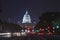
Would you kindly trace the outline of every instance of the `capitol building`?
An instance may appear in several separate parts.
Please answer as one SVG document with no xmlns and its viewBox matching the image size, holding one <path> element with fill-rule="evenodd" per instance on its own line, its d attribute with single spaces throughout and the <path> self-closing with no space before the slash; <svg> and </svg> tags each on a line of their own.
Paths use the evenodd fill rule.
<svg viewBox="0 0 60 40">
<path fill-rule="evenodd" d="M 27 9 L 22 19 L 22 21 L 19 25 L 23 28 L 25 29 L 26 28 L 30 28 L 34 29 L 34 28 L 36 24 L 36 22 L 32 22 L 30 15 L 29 16 Z"/>
</svg>

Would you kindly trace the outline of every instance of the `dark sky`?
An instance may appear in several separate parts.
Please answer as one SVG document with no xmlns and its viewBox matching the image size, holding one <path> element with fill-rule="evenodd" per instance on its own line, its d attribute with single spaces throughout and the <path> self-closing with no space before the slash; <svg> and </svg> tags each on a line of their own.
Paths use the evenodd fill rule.
<svg viewBox="0 0 60 40">
<path fill-rule="evenodd" d="M 37 18 L 41 15 L 43 15 L 41 14 L 47 11 L 60 11 L 60 0 L 1 0 L 2 10 L 3 10 L 2 14 L 0 14 L 2 19 L 8 21 L 8 18 L 10 18 L 10 21 L 13 22 L 17 23 L 17 22 L 19 19 L 21 23 L 22 19 L 22 18 L 25 13 L 25 12 L 27 9 L 30 15 L 32 20 L 34 21 L 34 19 L 37 23 L 39 19 Z"/>
</svg>

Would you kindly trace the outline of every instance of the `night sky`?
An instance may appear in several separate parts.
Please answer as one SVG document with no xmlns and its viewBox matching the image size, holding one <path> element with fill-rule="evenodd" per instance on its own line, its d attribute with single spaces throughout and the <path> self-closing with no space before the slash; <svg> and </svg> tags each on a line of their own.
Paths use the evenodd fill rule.
<svg viewBox="0 0 60 40">
<path fill-rule="evenodd" d="M 1 15 L 0 13 L 2 19 L 6 21 L 8 21 L 8 18 L 10 18 L 10 21 L 14 23 L 18 23 L 16 22 L 19 21 L 21 22 L 24 14 L 25 14 L 25 12 L 27 9 L 31 17 L 32 21 L 34 21 L 38 22 L 39 20 L 39 18 L 38 17 L 42 15 L 42 13 L 46 12 L 47 11 L 55 11 L 53 12 L 58 11 L 60 11 L 60 0 L 1 0 L 1 7 L 3 11 Z"/>
</svg>

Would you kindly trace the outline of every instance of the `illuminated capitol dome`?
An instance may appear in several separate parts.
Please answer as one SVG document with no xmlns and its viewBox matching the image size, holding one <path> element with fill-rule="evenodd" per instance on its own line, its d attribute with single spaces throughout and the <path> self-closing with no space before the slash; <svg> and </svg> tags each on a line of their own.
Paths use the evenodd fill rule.
<svg viewBox="0 0 60 40">
<path fill-rule="evenodd" d="M 26 11 L 25 15 L 23 17 L 22 23 L 32 23 L 31 20 L 31 18 L 29 14 L 28 15 L 28 11 Z"/>
<path fill-rule="evenodd" d="M 32 20 L 29 14 L 28 15 L 28 11 L 26 11 L 22 19 L 22 23 L 20 24 L 19 25 L 23 28 L 29 28 L 27 27 L 34 28 L 35 27 L 35 23 L 32 23 L 31 19 Z"/>
</svg>

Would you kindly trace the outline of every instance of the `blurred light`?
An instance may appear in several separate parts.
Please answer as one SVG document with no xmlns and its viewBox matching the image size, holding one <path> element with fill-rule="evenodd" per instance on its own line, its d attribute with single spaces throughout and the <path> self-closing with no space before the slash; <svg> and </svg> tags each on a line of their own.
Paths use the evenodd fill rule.
<svg viewBox="0 0 60 40">
<path fill-rule="evenodd" d="M 55 27 L 52 28 L 55 29 Z"/>
<path fill-rule="evenodd" d="M 21 33 L 17 32 L 12 34 L 14 35 L 12 36 L 21 36 Z"/>
<path fill-rule="evenodd" d="M 48 32 L 50 32 L 49 29 Z"/>
<path fill-rule="evenodd" d="M 49 25 L 48 28 L 49 29 L 50 29 Z"/>
<path fill-rule="evenodd" d="M 53 32 L 55 32 L 54 29 Z"/>
<path fill-rule="evenodd" d="M 35 33 L 36 32 L 32 32 L 30 33 L 34 35 Z"/>
<path fill-rule="evenodd" d="M 38 35 L 43 35 L 43 33 L 38 33 Z"/>
<path fill-rule="evenodd" d="M 35 30 L 35 32 L 39 32 L 39 30 Z"/>
<path fill-rule="evenodd" d="M 50 35 L 50 32 L 49 33 Z"/>
<path fill-rule="evenodd" d="M 34 32 L 34 29 L 31 31 Z"/>
<path fill-rule="evenodd" d="M 44 30 L 49 30 L 47 28 Z"/>
<path fill-rule="evenodd" d="M 8 33 L 6 34 L 10 34 L 12 33 Z"/>
<path fill-rule="evenodd" d="M 58 28 L 59 28 L 59 26 L 55 26 Z"/>
<path fill-rule="evenodd" d="M 0 36 L 5 37 L 11 37 L 11 33 L 0 33 Z"/>
<path fill-rule="evenodd" d="M 40 30 L 42 30 L 41 27 Z"/>
<path fill-rule="evenodd" d="M 44 31 L 44 29 L 41 30 Z"/>
<path fill-rule="evenodd" d="M 21 31 L 24 32 L 23 28 Z"/>
<path fill-rule="evenodd" d="M 7 35 L 3 36 L 5 37 L 11 37 L 11 35 L 9 34 Z"/>
<path fill-rule="evenodd" d="M 25 32 L 27 32 L 27 29 L 25 29 Z"/>
<path fill-rule="evenodd" d="M 7 34 L 8 35 L 12 33 L 0 33 L 0 35 L 6 35 Z"/>
<path fill-rule="evenodd" d="M 30 30 L 30 28 L 26 28 L 29 30 Z"/>
<path fill-rule="evenodd" d="M 53 33 L 49 32 L 48 31 L 48 35 Z"/>
<path fill-rule="evenodd" d="M 26 33 L 25 32 L 21 32 L 21 36 L 26 36 Z"/>
<path fill-rule="evenodd" d="M 30 30 L 27 31 L 30 32 Z"/>
</svg>

